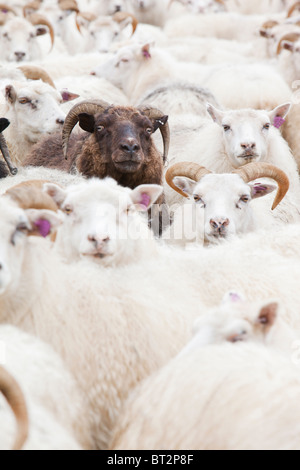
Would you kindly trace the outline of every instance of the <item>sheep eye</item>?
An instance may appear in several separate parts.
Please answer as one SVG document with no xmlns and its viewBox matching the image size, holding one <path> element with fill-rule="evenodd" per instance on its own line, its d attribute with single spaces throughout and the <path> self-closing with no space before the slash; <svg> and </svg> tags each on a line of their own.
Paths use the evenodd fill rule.
<svg viewBox="0 0 300 470">
<path fill-rule="evenodd" d="M 26 104 L 32 102 L 27 98 L 20 98 L 19 101 L 20 104 Z"/>
<path fill-rule="evenodd" d="M 97 126 L 97 130 L 100 132 L 104 130 L 105 128 L 106 127 L 99 125 L 101 126 Z"/>
<path fill-rule="evenodd" d="M 198 195 L 194 195 L 193 198 L 194 196 L 194 200 L 198 205 L 198 203 L 203 204 L 204 209 L 206 206 L 204 202 L 200 196 Z"/>
<path fill-rule="evenodd" d="M 241 197 L 240 200 L 241 201 L 245 203 L 247 203 L 249 201 L 249 197 L 246 195 L 245 195 Z"/>
<path fill-rule="evenodd" d="M 150 128 L 150 127 L 146 129 L 146 132 L 151 135 L 153 131 L 152 128 Z"/>
<path fill-rule="evenodd" d="M 264 125 L 263 128 L 264 129 L 269 130 L 271 126 L 270 123 L 268 123 Z"/>
<path fill-rule="evenodd" d="M 227 132 L 232 128 L 228 125 L 223 125 L 223 128 L 225 132 Z"/>
<path fill-rule="evenodd" d="M 73 211 L 72 207 L 69 205 L 67 205 L 63 210 L 67 215 L 71 214 Z"/>
</svg>

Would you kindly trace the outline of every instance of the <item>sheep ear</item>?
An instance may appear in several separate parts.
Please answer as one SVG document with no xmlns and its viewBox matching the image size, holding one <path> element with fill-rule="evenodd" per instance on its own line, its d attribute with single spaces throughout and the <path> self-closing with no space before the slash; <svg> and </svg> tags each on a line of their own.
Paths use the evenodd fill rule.
<svg viewBox="0 0 300 470">
<path fill-rule="evenodd" d="M 272 302 L 262 306 L 260 310 L 257 318 L 255 323 L 262 329 L 265 334 L 267 333 L 274 324 L 277 318 L 278 314 L 278 310 L 279 306 L 277 302 Z"/>
<path fill-rule="evenodd" d="M 254 199 L 259 198 L 271 193 L 277 189 L 277 186 L 274 184 L 263 183 L 259 183 L 255 182 L 257 183 L 249 183 L 249 184 L 251 191 L 251 195 L 252 199 Z"/>
<path fill-rule="evenodd" d="M 32 229 L 29 233 L 29 235 L 35 234 L 41 236 L 45 238 L 54 230 L 60 225 L 62 224 L 63 220 L 61 215 L 55 212 L 48 210 L 44 210 L 27 209 L 25 212 L 31 225 Z"/>
<path fill-rule="evenodd" d="M 4 118 L 0 118 L 0 132 L 2 132 L 10 125 L 10 121 L 8 119 Z"/>
<path fill-rule="evenodd" d="M 67 90 L 63 90 L 60 92 L 62 97 L 63 102 L 67 102 L 71 101 L 80 97 L 80 95 L 70 92 Z"/>
<path fill-rule="evenodd" d="M 79 126 L 84 130 L 87 132 L 92 133 L 94 133 L 95 127 L 95 117 L 92 115 L 85 113 L 81 113 L 78 115 L 79 121 Z"/>
<path fill-rule="evenodd" d="M 133 203 L 138 211 L 147 211 L 156 201 L 163 192 L 163 187 L 158 185 L 141 185 L 134 189 L 131 194 L 131 198 Z"/>
<path fill-rule="evenodd" d="M 285 49 L 290 51 L 291 52 L 295 51 L 294 50 L 294 43 L 289 41 L 283 41 L 282 46 Z"/>
<path fill-rule="evenodd" d="M 64 189 L 57 185 L 53 183 L 45 183 L 43 186 L 43 192 L 47 193 L 50 197 L 51 196 L 58 206 L 59 208 L 63 203 L 67 195 L 67 193 Z"/>
<path fill-rule="evenodd" d="M 280 128 L 285 121 L 285 118 L 289 112 L 291 108 L 291 103 L 286 103 L 284 104 L 279 106 L 274 109 L 270 112 L 268 113 L 270 120 L 274 127 L 279 128 Z"/>
<path fill-rule="evenodd" d="M 13 86 L 11 85 L 7 85 L 5 89 L 5 95 L 6 99 L 9 103 L 14 104 L 16 102 L 17 96 L 16 92 Z"/>
<path fill-rule="evenodd" d="M 235 303 L 244 302 L 245 300 L 244 296 L 241 294 L 237 292 L 233 291 L 229 291 L 228 294 L 227 292 L 223 298 L 222 303 Z"/>
<path fill-rule="evenodd" d="M 49 31 L 47 27 L 42 26 L 38 26 L 36 29 L 36 36 L 41 36 L 47 34 Z"/>
<path fill-rule="evenodd" d="M 222 121 L 225 113 L 219 110 L 209 103 L 207 103 L 206 108 L 207 106 L 207 111 L 213 120 L 215 122 L 220 125 L 222 125 Z"/>
<path fill-rule="evenodd" d="M 197 184 L 197 183 L 189 178 L 185 177 L 179 177 L 175 176 L 173 180 L 174 185 L 189 196 L 192 196 L 194 193 L 195 188 Z"/>
<path fill-rule="evenodd" d="M 153 133 L 157 131 L 156 130 L 163 127 L 167 123 L 169 115 L 165 115 L 159 118 L 154 119 L 153 124 Z"/>
<path fill-rule="evenodd" d="M 149 43 L 143 46 L 141 50 L 142 54 L 145 59 L 151 59 L 152 57 L 150 51 L 151 44 Z"/>
</svg>

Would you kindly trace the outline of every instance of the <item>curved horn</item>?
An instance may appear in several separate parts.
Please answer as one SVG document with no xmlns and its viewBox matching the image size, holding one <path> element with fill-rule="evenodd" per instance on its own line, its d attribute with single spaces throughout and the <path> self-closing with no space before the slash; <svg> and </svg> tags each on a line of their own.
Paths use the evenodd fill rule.
<svg viewBox="0 0 300 470">
<path fill-rule="evenodd" d="M 77 2 L 74 0 L 65 0 L 61 2 L 59 2 L 59 8 L 64 11 L 68 10 L 77 12 L 78 14 L 79 12 L 79 10 Z"/>
<path fill-rule="evenodd" d="M 173 179 L 177 176 L 181 176 L 189 178 L 197 182 L 201 180 L 205 175 L 213 173 L 204 167 L 192 162 L 181 162 L 173 165 L 167 170 L 165 177 L 167 184 L 174 190 L 183 196 L 187 198 L 189 196 L 180 189 L 173 183 Z"/>
<path fill-rule="evenodd" d="M 95 100 L 91 101 L 87 100 L 76 105 L 71 109 L 66 117 L 62 132 L 62 139 L 63 153 L 66 160 L 67 158 L 68 143 L 69 141 L 70 135 L 73 129 L 79 120 L 78 115 L 82 113 L 95 114 L 102 112 L 111 106 L 110 104 L 104 101 L 100 100 Z"/>
<path fill-rule="evenodd" d="M 40 79 L 51 86 L 55 89 L 56 89 L 55 85 L 53 81 L 47 72 L 43 69 L 39 67 L 30 65 L 26 65 L 18 67 L 23 73 L 26 78 L 30 80 L 38 80 Z"/>
<path fill-rule="evenodd" d="M 79 15 L 81 17 L 85 20 L 89 22 L 95 21 L 97 19 L 97 15 L 93 14 L 95 13 L 87 12 L 80 12 Z"/>
<path fill-rule="evenodd" d="M 272 206 L 272 210 L 274 210 L 285 196 L 289 188 L 289 180 L 286 174 L 281 170 L 275 166 L 267 163 L 251 163 L 233 171 L 232 173 L 237 174 L 243 179 L 246 184 L 256 179 L 266 177 L 273 179 L 278 185 L 277 193 Z"/>
<path fill-rule="evenodd" d="M 131 18 L 132 20 L 131 25 L 132 23 L 132 36 L 135 32 L 138 24 L 138 21 L 136 17 L 133 14 L 125 12 L 117 12 L 112 17 L 114 21 L 120 23 L 126 19 L 127 18 Z"/>
<path fill-rule="evenodd" d="M 34 13 L 30 15 L 29 15 L 27 19 L 34 25 L 43 25 L 48 26 L 51 39 L 51 49 L 53 48 L 54 42 L 54 29 L 51 23 L 43 16 L 39 14 L 35 13 Z"/>
<path fill-rule="evenodd" d="M 11 160 L 9 152 L 6 141 L 2 133 L 0 133 L 0 149 L 2 153 L 4 159 L 12 175 L 16 175 L 18 171 L 18 170 L 13 164 Z"/>
<path fill-rule="evenodd" d="M 26 4 L 23 8 L 23 16 L 26 18 L 31 14 L 38 11 L 41 5 L 41 1 L 40 0 L 36 0 Z"/>
<path fill-rule="evenodd" d="M 24 396 L 22 391 L 20 387 L 14 378 L 2 367 L 0 367 L 0 389 L 2 393 L 5 397 L 11 408 L 15 416 L 17 423 L 17 433 L 13 447 L 13 450 L 21 450 L 28 436 L 29 430 L 29 422 L 26 404 Z"/>
<path fill-rule="evenodd" d="M 168 122 L 167 122 L 159 128 L 162 136 L 164 149 L 163 150 L 163 161 L 166 162 L 168 156 L 170 143 L 170 128 Z M 137 108 L 149 118 L 152 119 L 158 119 L 160 118 L 165 114 L 158 109 L 150 106 L 142 106 Z"/>
<path fill-rule="evenodd" d="M 284 35 L 280 40 L 277 47 L 277 54 L 278 56 L 281 52 L 283 47 L 283 43 L 286 39 L 286 41 L 295 42 L 300 39 L 300 33 L 291 33 Z"/>
<path fill-rule="evenodd" d="M 295 2 L 289 10 L 287 16 L 287 18 L 290 18 L 296 9 L 300 10 L 300 2 L 298 1 L 299 2 Z"/>
</svg>

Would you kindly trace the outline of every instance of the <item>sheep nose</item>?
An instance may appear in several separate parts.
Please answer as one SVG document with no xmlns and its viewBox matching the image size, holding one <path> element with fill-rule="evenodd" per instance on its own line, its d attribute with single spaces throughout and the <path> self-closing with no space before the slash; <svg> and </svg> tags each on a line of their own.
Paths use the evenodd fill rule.
<svg viewBox="0 0 300 470">
<path fill-rule="evenodd" d="M 121 10 L 121 6 L 120 5 L 116 5 L 115 8 L 115 12 L 120 12 Z"/>
<path fill-rule="evenodd" d="M 110 241 L 110 237 L 108 236 L 102 236 L 102 237 L 94 235 L 95 234 L 91 234 L 87 236 L 88 240 L 89 241 L 94 244 L 97 249 L 101 248 Z"/>
<path fill-rule="evenodd" d="M 241 143 L 241 147 L 246 150 L 251 150 L 256 148 L 256 143 L 252 142 L 250 143 Z"/>
<path fill-rule="evenodd" d="M 57 120 L 56 118 L 56 123 L 60 125 L 63 125 L 64 123 L 64 119 L 62 119 L 58 118 Z"/>
<path fill-rule="evenodd" d="M 125 142 L 121 143 L 121 149 L 126 152 L 132 154 L 138 151 L 140 148 L 140 147 L 136 140 L 130 139 Z"/>
<path fill-rule="evenodd" d="M 225 218 L 221 218 L 219 219 L 211 219 L 210 222 L 211 227 L 216 231 L 223 231 L 230 223 L 229 219 L 228 218 L 224 219 Z"/>
<path fill-rule="evenodd" d="M 27 53 L 17 51 L 17 52 L 14 53 L 16 57 L 17 62 L 18 61 L 22 61 L 24 58 L 26 54 Z"/>
</svg>

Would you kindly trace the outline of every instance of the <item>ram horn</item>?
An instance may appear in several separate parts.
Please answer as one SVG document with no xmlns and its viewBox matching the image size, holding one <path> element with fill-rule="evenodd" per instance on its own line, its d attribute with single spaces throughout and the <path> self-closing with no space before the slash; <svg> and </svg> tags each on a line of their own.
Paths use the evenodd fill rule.
<svg viewBox="0 0 300 470">
<path fill-rule="evenodd" d="M 162 136 L 164 149 L 163 150 L 163 161 L 166 162 L 168 157 L 170 142 L 170 130 L 168 122 L 167 122 L 159 128 Z M 142 106 L 138 108 L 138 109 L 150 119 L 158 119 L 165 115 L 165 114 L 158 109 L 150 106 Z"/>
<path fill-rule="evenodd" d="M 77 15 L 85 20 L 89 22 L 95 21 L 98 18 L 97 15 L 91 12 L 81 12 Z"/>
<path fill-rule="evenodd" d="M 299 40 L 300 38 L 300 33 L 295 33 L 295 32 L 293 33 L 289 33 L 283 36 L 280 40 L 277 47 L 277 55 L 279 55 L 281 53 L 283 46 L 284 48 L 283 43 L 284 41 L 295 42 Z"/>
<path fill-rule="evenodd" d="M 112 17 L 115 22 L 119 23 L 123 22 L 126 18 L 131 18 L 132 20 L 131 25 L 132 23 L 132 36 L 135 32 L 138 24 L 138 21 L 136 17 L 133 14 L 125 12 L 117 12 Z"/>
<path fill-rule="evenodd" d="M 63 153 L 66 160 L 67 158 L 68 144 L 71 133 L 73 129 L 79 120 L 78 115 L 82 113 L 86 113 L 94 115 L 102 112 L 111 106 L 110 104 L 102 100 L 95 100 L 91 101 L 87 100 L 77 104 L 71 109 L 66 117 L 62 132 L 62 139 Z"/>
<path fill-rule="evenodd" d="M 59 3 L 59 8 L 64 11 L 68 10 L 77 12 L 78 14 L 79 12 L 79 8 L 77 2 L 74 0 L 65 0 L 60 2 Z"/>
<path fill-rule="evenodd" d="M 31 2 L 26 4 L 23 8 L 23 16 L 26 18 L 30 15 L 37 12 L 41 6 L 41 1 L 37 0 Z"/>
<path fill-rule="evenodd" d="M 300 2 L 298 1 L 299 2 L 295 2 L 291 7 L 288 12 L 287 17 L 288 18 L 290 18 L 294 12 L 294 11 L 298 9 L 299 11 L 300 9 Z"/>
<path fill-rule="evenodd" d="M 18 171 L 18 170 L 13 164 L 11 160 L 9 152 L 6 141 L 2 133 L 3 130 L 9 126 L 10 122 L 5 118 L 1 118 L 0 121 L 2 132 L 1 130 L 0 137 L 0 149 L 4 159 L 12 175 L 16 175 Z"/>
<path fill-rule="evenodd" d="M 29 422 L 26 403 L 23 393 L 20 387 L 14 378 L 2 367 L 0 367 L 0 389 L 3 395 L 4 395 L 14 414 L 17 422 L 17 433 L 13 447 L 13 450 L 21 450 L 24 444 L 28 437 L 29 429 Z"/>
<path fill-rule="evenodd" d="M 53 87 L 55 89 L 56 89 L 55 85 L 53 81 L 47 72 L 43 69 L 39 67 L 30 65 L 26 65 L 18 67 L 23 73 L 26 78 L 30 80 L 39 80 L 39 79 Z"/>
<path fill-rule="evenodd" d="M 43 25 L 48 26 L 51 39 L 51 49 L 53 48 L 54 42 L 54 38 L 55 34 L 54 33 L 54 29 L 51 23 L 43 16 L 39 14 L 35 13 L 34 13 L 30 15 L 27 18 L 29 22 L 30 22 L 34 25 Z"/>
<path fill-rule="evenodd" d="M 278 185 L 277 193 L 272 206 L 272 210 L 274 210 L 282 200 L 286 194 L 289 188 L 289 180 L 286 174 L 281 170 L 275 166 L 267 163 L 251 163 L 233 171 L 232 173 L 237 174 L 243 179 L 246 184 L 256 179 L 265 177 L 273 179 Z"/>
<path fill-rule="evenodd" d="M 174 184 L 173 180 L 176 176 L 180 176 L 189 178 L 195 181 L 195 182 L 199 182 L 205 175 L 213 173 L 204 167 L 192 162 L 181 162 L 173 165 L 167 170 L 165 177 L 167 183 L 170 187 L 181 195 L 187 198 L 190 197 Z"/>
</svg>

